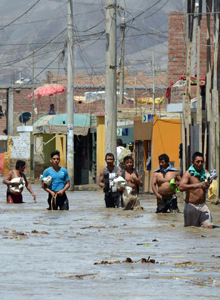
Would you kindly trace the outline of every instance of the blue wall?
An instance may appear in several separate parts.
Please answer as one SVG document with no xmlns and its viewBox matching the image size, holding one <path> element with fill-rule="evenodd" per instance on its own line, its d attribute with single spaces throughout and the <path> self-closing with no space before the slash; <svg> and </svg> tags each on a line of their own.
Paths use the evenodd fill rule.
<svg viewBox="0 0 220 300">
<path fill-rule="evenodd" d="M 128 128 L 128 135 L 117 136 L 117 139 L 121 139 L 123 143 L 124 145 L 124 143 L 128 144 L 130 142 L 134 142 L 134 128 Z"/>
</svg>

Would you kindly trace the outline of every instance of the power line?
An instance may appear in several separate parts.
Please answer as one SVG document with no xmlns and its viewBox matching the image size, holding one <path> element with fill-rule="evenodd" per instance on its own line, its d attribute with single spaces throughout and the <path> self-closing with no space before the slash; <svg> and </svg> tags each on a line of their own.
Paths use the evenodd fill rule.
<svg viewBox="0 0 220 300">
<path fill-rule="evenodd" d="M 39 73 L 33 78 L 35 79 L 47 69 L 59 56 L 61 53 L 59 53 L 46 67 Z"/>
<path fill-rule="evenodd" d="M 30 22 L 25 22 L 13 24 L 16 22 L 14 21 L 13 20 L 12 24 L 2 25 L 0 25 L 1 26 L 0 29 L 1 29 L 6 26 L 6 27 L 11 26 L 28 25 L 32 23 L 40 23 L 50 21 L 54 21 L 52 20 L 56 21 L 60 19 L 66 19 L 66 16 L 61 17 L 51 18 L 46 19 L 42 19 Z M 77 16 L 81 15 L 90 14 L 94 12 L 98 12 L 100 10 L 93 10 L 95 11 L 91 11 L 82 13 L 78 13 L 72 16 Z"/>
<path fill-rule="evenodd" d="M 85 67 L 87 71 L 87 75 L 88 74 L 88 70 L 86 65 L 85 63 L 85 59 L 86 61 L 90 66 L 93 72 L 95 73 L 94 70 L 93 66 L 92 66 L 88 60 L 90 58 L 87 58 L 87 55 L 84 49 L 82 48 L 81 47 L 80 43 L 77 43 L 77 47 L 80 49 L 79 54 Z M 101 73 L 101 75 L 105 80 L 105 78 Z M 77 27 L 75 23 L 75 27 L 77 30 Z M 92 81 L 92 77 L 90 77 L 91 79 L 91 83 Z M 84 58 L 83 56 L 84 54 Z M 95 75 L 97 75 L 96 73 Z"/>
<path fill-rule="evenodd" d="M 24 60 L 32 56 L 32 54 L 30 54 L 26 56 L 19 60 L 11 62 L 7 62 L 4 64 L 0 65 L 0 67 L 6 66 L 10 66 L 14 64 Z M 64 32 L 66 31 L 66 28 L 64 29 L 58 34 L 45 44 L 36 50 L 35 49 L 35 53 L 39 51 L 45 47 L 52 41 L 55 39 Z M 30 44 L 31 46 L 31 43 Z"/>
<path fill-rule="evenodd" d="M 0 29 L 1 30 L 2 30 L 14 23 L 21 18 L 26 14 L 41 1 L 39 0 L 26 11 L 21 15 L 14 20 L 8 24 L 6 25 L 1 28 Z"/>
</svg>

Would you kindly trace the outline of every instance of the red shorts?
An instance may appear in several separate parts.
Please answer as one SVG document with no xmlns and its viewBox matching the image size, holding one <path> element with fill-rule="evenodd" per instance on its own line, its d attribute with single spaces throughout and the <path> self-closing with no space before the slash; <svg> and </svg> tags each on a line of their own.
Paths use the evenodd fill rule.
<svg viewBox="0 0 220 300">
<path fill-rule="evenodd" d="M 23 200 L 22 194 L 14 194 L 7 192 L 7 203 L 23 203 L 22 199 Z"/>
</svg>

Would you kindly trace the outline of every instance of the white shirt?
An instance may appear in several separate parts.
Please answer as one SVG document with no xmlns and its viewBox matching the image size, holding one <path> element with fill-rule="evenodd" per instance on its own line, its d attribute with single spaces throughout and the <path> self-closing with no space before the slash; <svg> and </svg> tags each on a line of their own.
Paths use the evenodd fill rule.
<svg viewBox="0 0 220 300">
<path fill-rule="evenodd" d="M 117 146 L 117 166 L 119 166 L 120 162 L 119 164 L 118 158 L 123 148 L 124 150 L 124 147 L 122 146 Z"/>
</svg>

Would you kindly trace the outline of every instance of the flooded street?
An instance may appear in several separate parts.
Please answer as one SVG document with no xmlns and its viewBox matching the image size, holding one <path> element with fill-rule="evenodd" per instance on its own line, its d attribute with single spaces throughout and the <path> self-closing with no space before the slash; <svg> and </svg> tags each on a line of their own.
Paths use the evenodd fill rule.
<svg viewBox="0 0 220 300">
<path fill-rule="evenodd" d="M 183 228 L 183 213 L 175 214 L 155 214 L 156 202 L 154 196 L 150 195 L 141 197 L 141 205 L 145 207 L 143 211 L 124 211 L 120 209 L 105 209 L 102 191 L 84 191 L 68 192 L 68 196 L 70 203 L 70 211 L 47 211 L 47 194 L 38 185 L 33 185 L 33 189 L 37 196 L 36 205 L 26 190 L 24 194 L 24 204 L 6 204 L 5 199 L 6 187 L 0 184 L 1 202 L 0 246 L 1 264 L 0 274 L 1 278 L 0 285 L 1 300 L 52 299 L 127 299 L 219 299 L 220 285 L 220 227 L 213 230 L 198 228 Z M 220 206 L 209 204 L 213 217 L 215 225 L 220 225 Z M 124 262 L 129 257 L 133 262 Z M 179 207 L 183 212 L 183 202 Z"/>
</svg>

